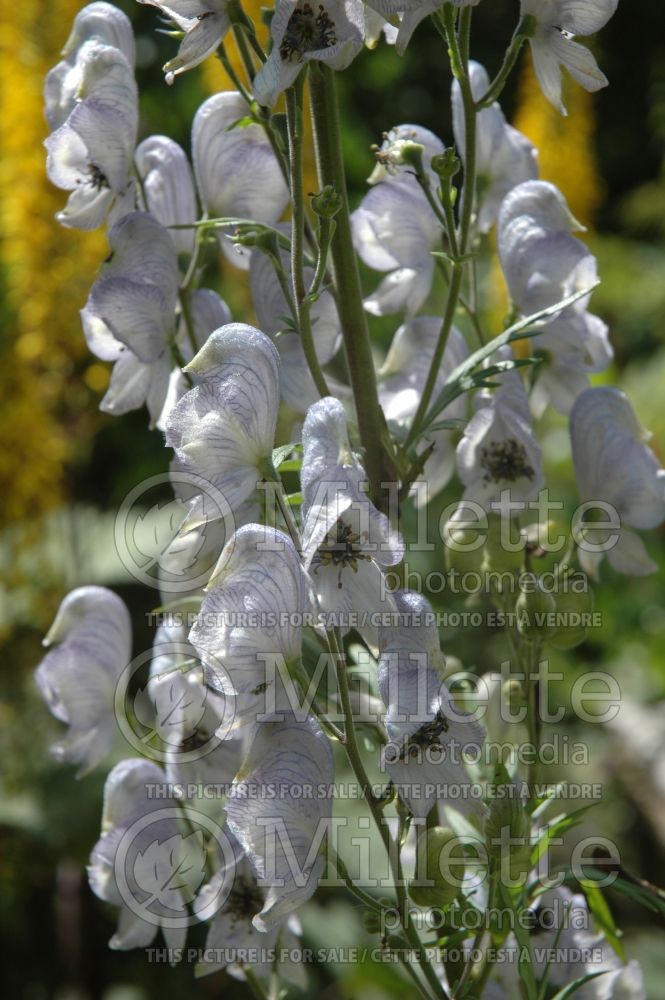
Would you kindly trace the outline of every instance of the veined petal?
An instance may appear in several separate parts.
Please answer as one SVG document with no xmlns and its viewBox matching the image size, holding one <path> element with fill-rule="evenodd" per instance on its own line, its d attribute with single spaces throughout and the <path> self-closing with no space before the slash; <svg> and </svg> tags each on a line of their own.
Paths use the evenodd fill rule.
<svg viewBox="0 0 665 1000">
<path fill-rule="evenodd" d="M 434 270 L 434 257 L 424 257 L 418 268 L 401 267 L 394 270 L 382 280 L 373 293 L 364 299 L 364 306 L 367 312 L 376 316 L 390 315 L 403 311 L 410 316 L 415 315 L 424 303 L 431 289 Z"/>
<path fill-rule="evenodd" d="M 111 274 L 105 274 L 97 280 L 93 286 L 86 308 L 100 317 L 116 339 L 132 349 L 139 360 L 149 363 L 161 356 L 166 347 L 166 332 L 174 321 L 174 315 L 162 290 L 152 284 L 135 282 L 123 277 L 115 277 Z"/>
<path fill-rule="evenodd" d="M 235 781 L 227 806 L 227 820 L 229 827 L 244 848 L 260 884 L 264 884 L 266 895 L 264 907 L 254 919 L 255 926 L 262 931 L 269 931 L 276 922 L 312 896 L 324 865 L 321 849 L 332 807 L 332 799 L 328 791 L 334 778 L 333 758 L 329 743 L 316 721 L 311 718 L 302 723 L 288 718 L 285 722 L 265 723 L 257 726 L 246 757 Z M 261 792 L 271 786 L 280 788 L 280 796 L 270 799 Z"/>
<path fill-rule="evenodd" d="M 614 14 L 618 4 L 618 0 L 557 0 L 556 9 L 556 22 L 562 28 L 574 34 L 587 35 L 593 34 L 601 29 Z"/>
<path fill-rule="evenodd" d="M 93 2 L 82 8 L 75 17 L 71 33 L 63 49 L 63 55 L 70 58 L 74 56 L 86 40 L 94 39 L 119 49 L 133 68 L 135 59 L 134 33 L 128 17 L 115 5 L 107 2 Z"/>
<path fill-rule="evenodd" d="M 412 190 L 404 184 L 381 183 L 371 189 L 351 217 L 356 250 L 365 264 L 377 270 L 389 270 L 397 266 L 412 267 L 422 266 L 440 237 L 440 227 L 424 196 L 418 191 Z"/>
<path fill-rule="evenodd" d="M 71 592 L 62 602 L 52 626 L 45 640 L 45 645 L 58 644 L 42 661 L 37 671 L 36 678 L 40 691 L 53 715 L 70 726 L 66 737 L 53 747 L 54 755 L 60 759 L 81 765 L 79 775 L 86 773 L 97 765 L 110 750 L 116 727 L 113 709 L 116 682 L 131 657 L 131 627 L 129 614 L 123 602 L 112 592 L 100 587 L 83 587 Z"/>
<path fill-rule="evenodd" d="M 185 153 L 177 143 L 165 136 L 152 136 L 141 143 L 136 150 L 135 159 L 149 211 L 164 227 L 193 224 L 197 216 L 196 199 L 192 172 Z M 188 230 L 171 229 L 169 234 L 179 253 L 192 254 L 196 232 L 193 228 Z"/>
<path fill-rule="evenodd" d="M 130 350 L 126 350 L 116 362 L 113 369 L 110 383 L 100 405 L 102 411 L 118 416 L 139 408 L 146 404 L 150 417 L 150 428 L 156 426 L 162 412 L 168 390 L 171 373 L 171 362 L 166 350 L 154 360 L 148 363 L 143 362 Z"/>
<path fill-rule="evenodd" d="M 613 387 L 595 387 L 582 392 L 571 411 L 570 428 L 573 451 L 573 458 L 580 496 L 583 501 L 604 500 L 614 505 L 623 521 L 633 527 L 648 529 L 654 528 L 665 520 L 665 473 L 653 452 L 645 442 L 645 435 L 625 394 Z"/>
<path fill-rule="evenodd" d="M 210 55 L 215 51 L 231 26 L 231 22 L 227 12 L 224 10 L 220 12 L 207 11 L 198 18 L 185 34 L 176 56 L 164 65 L 167 83 L 172 83 L 175 76 L 199 65 Z"/>
<path fill-rule="evenodd" d="M 555 56 L 581 86 L 589 92 L 594 92 L 608 85 L 608 79 L 601 71 L 591 50 L 555 31 L 550 40 L 550 45 Z"/>
<path fill-rule="evenodd" d="M 225 92 L 208 99 L 198 110 L 194 119 L 192 134 L 193 163 L 198 190 L 203 206 L 211 217 L 240 217 L 271 224 L 279 218 L 288 202 L 288 191 L 278 163 L 263 129 L 255 124 L 230 128 L 237 122 L 246 117 L 246 105 L 241 96 L 234 92 Z M 243 265 L 237 255 L 232 259 L 236 266 L 248 266 L 248 261 Z"/>
</svg>

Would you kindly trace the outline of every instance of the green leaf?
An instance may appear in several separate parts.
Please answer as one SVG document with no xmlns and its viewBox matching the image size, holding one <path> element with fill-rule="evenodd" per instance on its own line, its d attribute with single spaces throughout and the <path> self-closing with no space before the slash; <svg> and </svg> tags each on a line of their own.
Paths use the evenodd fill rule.
<svg viewBox="0 0 665 1000">
<path fill-rule="evenodd" d="M 286 461 L 288 460 L 294 451 L 301 453 L 303 449 L 302 444 L 288 444 L 275 448 L 272 453 L 272 463 L 275 469 L 280 469 L 283 471 L 297 471 L 297 469 L 286 469 L 285 466 L 292 463 Z"/>
<path fill-rule="evenodd" d="M 605 937 L 618 956 L 624 963 L 627 961 L 624 948 L 620 940 L 621 931 L 617 927 L 609 907 L 600 889 L 592 882 L 581 880 L 580 885 L 586 897 L 589 908 L 599 929 L 603 931 Z"/>
<path fill-rule="evenodd" d="M 488 343 L 473 353 L 450 374 L 440 393 L 427 414 L 422 426 L 418 429 L 420 434 L 431 424 L 438 414 L 456 398 L 474 385 L 473 378 L 474 370 L 479 368 L 485 360 L 502 347 L 517 340 L 535 336 L 543 331 L 547 320 L 590 293 L 597 283 L 564 299 L 554 305 L 539 311 L 517 322 Z M 484 377 L 489 373 L 489 369 L 484 369 Z M 512 365 L 519 366 L 518 358 Z"/>
<path fill-rule="evenodd" d="M 577 979 L 566 986 L 555 995 L 551 1000 L 566 1000 L 571 997 L 586 983 L 602 975 L 606 975 L 609 970 L 591 973 Z"/>
</svg>

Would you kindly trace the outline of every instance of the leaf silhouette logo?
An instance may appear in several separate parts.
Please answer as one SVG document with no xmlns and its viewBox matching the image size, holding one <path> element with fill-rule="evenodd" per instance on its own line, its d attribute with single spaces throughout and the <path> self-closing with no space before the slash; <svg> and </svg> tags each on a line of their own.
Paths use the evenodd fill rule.
<svg viewBox="0 0 665 1000">
<path fill-rule="evenodd" d="M 138 514 L 132 528 L 132 540 L 136 555 L 142 559 L 141 567 L 144 571 L 155 566 L 165 550 L 172 542 L 184 517 L 185 512 L 181 500 L 174 499 L 162 504 L 157 503 L 145 511 Z"/>
<path fill-rule="evenodd" d="M 148 730 L 142 738 L 142 743 L 148 743 L 157 735 L 163 742 L 177 747 L 183 740 L 193 736 L 205 712 L 207 692 L 204 685 L 188 679 L 188 675 L 176 672 L 162 678 L 153 678 L 146 688 L 138 691 L 134 701 L 134 709 L 137 720 Z"/>
<path fill-rule="evenodd" d="M 198 830 L 187 836 L 177 834 L 160 843 L 157 838 L 142 852 L 138 852 L 133 865 L 133 873 L 138 888 L 147 894 L 148 898 L 142 905 L 147 908 L 154 903 L 176 912 L 184 910 L 187 904 L 192 902 L 205 876 L 205 865 L 206 857 L 202 831 Z"/>
</svg>

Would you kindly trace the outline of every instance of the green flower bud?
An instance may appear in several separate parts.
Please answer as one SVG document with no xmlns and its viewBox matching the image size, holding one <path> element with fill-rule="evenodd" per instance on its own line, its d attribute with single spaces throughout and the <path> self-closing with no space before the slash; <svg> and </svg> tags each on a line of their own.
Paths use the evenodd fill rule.
<svg viewBox="0 0 665 1000">
<path fill-rule="evenodd" d="M 442 180 L 449 179 L 456 175 L 459 171 L 461 167 L 461 162 L 453 148 L 447 148 L 444 153 L 435 155 L 431 161 L 431 168 Z"/>
<path fill-rule="evenodd" d="M 408 884 L 408 896 L 418 906 L 426 908 L 432 907 L 443 908 L 451 905 L 459 893 L 465 870 L 463 844 L 451 829 L 446 827 L 433 827 L 422 832 L 418 839 L 416 849 L 416 877 Z"/>
<path fill-rule="evenodd" d="M 500 516 L 491 514 L 488 518 L 488 530 L 482 565 L 482 571 L 492 574 L 489 578 L 492 589 L 498 592 L 502 592 L 506 589 L 511 589 L 511 585 L 508 580 L 502 582 L 501 577 L 519 574 L 523 569 L 525 547 L 522 543 L 516 552 L 511 549 L 520 543 L 519 534 L 511 524 L 503 524 Z"/>
<path fill-rule="evenodd" d="M 554 631 L 554 626 L 551 620 L 551 616 L 555 609 L 554 597 L 543 590 L 538 580 L 533 592 L 522 591 L 516 602 L 515 609 L 517 616 L 517 626 L 520 633 L 527 640 L 533 642 L 547 640 Z"/>
<path fill-rule="evenodd" d="M 332 185 L 326 185 L 320 192 L 311 196 L 311 205 L 313 210 L 320 218 L 331 219 L 342 209 L 342 198 Z"/>
<path fill-rule="evenodd" d="M 521 708 L 525 707 L 527 703 L 527 696 L 523 686 L 519 681 L 514 679 L 505 682 L 501 690 L 501 695 L 502 703 L 507 705 L 510 709 L 512 713 L 516 713 Z"/>
<path fill-rule="evenodd" d="M 480 572 L 483 560 L 483 545 L 485 538 L 485 532 L 473 527 L 458 527 L 449 522 L 446 529 L 447 535 L 444 546 L 446 568 L 460 573 L 473 572 Z"/>
<path fill-rule="evenodd" d="M 593 612 L 594 604 L 594 595 L 586 577 L 583 573 L 574 573 L 563 582 L 561 591 L 554 594 L 555 608 L 557 615 L 556 626 L 549 640 L 555 648 L 563 650 L 571 649 L 583 642 L 586 636 L 587 629 L 584 623 L 585 618 Z"/>
</svg>

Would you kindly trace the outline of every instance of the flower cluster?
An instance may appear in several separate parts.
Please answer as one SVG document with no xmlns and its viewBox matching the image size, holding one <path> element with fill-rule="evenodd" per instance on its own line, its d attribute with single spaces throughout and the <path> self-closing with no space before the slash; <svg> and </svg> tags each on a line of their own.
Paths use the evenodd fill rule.
<svg viewBox="0 0 665 1000">
<path fill-rule="evenodd" d="M 438 996 L 467 996 L 471 972 L 428 963 L 406 912 L 402 865 L 409 871 L 409 897 L 422 908 L 478 909 L 481 896 L 467 860 L 474 837 L 487 845 L 485 903 L 521 912 L 546 905 L 533 880 L 545 802 L 499 807 L 482 759 L 486 731 L 450 680 L 431 602 L 402 583 L 410 543 L 402 527 L 457 475 L 459 507 L 444 527 L 459 540 L 468 534 L 463 512 L 471 504 L 491 528 L 476 547 L 483 566 L 506 560 L 492 533 L 500 510 L 523 541 L 509 568 L 516 572 L 538 556 L 538 526 L 520 530 L 518 516 L 547 484 L 538 423 L 550 406 L 569 419 L 573 462 L 586 517 L 570 543 L 582 570 L 597 577 L 603 552 L 615 571 L 639 574 L 656 569 L 636 533 L 665 521 L 665 476 L 622 392 L 588 384 L 613 358 L 606 325 L 588 310 L 597 268 L 560 191 L 538 179 L 537 151 L 506 119 L 496 98 L 518 49 L 529 38 L 544 93 L 560 104 L 560 64 L 590 90 L 605 82 L 589 52 L 568 36 L 601 28 L 617 3 L 527 0 L 505 66 L 494 81 L 467 55 L 471 17 L 479 0 L 277 1 L 271 20 L 272 48 L 264 54 L 252 25 L 232 0 L 140 0 L 158 8 L 181 33 L 179 53 L 164 66 L 168 83 L 215 51 L 232 28 L 246 61 L 247 80 L 201 104 L 192 126 L 192 167 L 179 145 L 161 134 L 137 142 L 138 100 L 133 74 L 134 42 L 128 18 L 108 3 L 85 7 L 45 88 L 49 177 L 71 195 L 59 218 L 65 227 L 108 227 L 109 251 L 80 316 L 87 345 L 114 369 L 101 409 L 119 415 L 144 406 L 168 446 L 177 525 L 157 559 L 161 607 L 179 614 L 157 627 L 151 652 L 132 661 L 130 611 L 104 587 L 80 587 L 62 600 L 36 680 L 51 712 L 70 728 L 54 753 L 86 772 L 112 754 L 116 725 L 140 755 L 117 763 L 107 777 L 101 835 L 89 862 L 91 889 L 121 912 L 112 948 L 147 946 L 160 928 L 169 947 L 180 949 L 192 921 L 209 923 L 207 945 L 219 958 L 202 968 L 257 980 L 274 972 L 302 984 L 303 969 L 264 958 L 300 932 L 296 913 L 312 897 L 329 861 L 374 918 L 387 907 L 350 878 L 335 846 L 335 782 L 343 752 L 391 859 L 400 929 L 392 950 L 416 949 L 419 986 Z M 453 134 L 446 142 L 418 124 L 398 124 L 385 133 L 364 199 L 349 213 L 343 175 L 333 77 L 382 34 L 402 52 L 424 19 L 445 36 L 454 72 L 451 95 Z M 537 996 L 588 971 L 528 962 L 490 976 L 482 997 Z M 478 259 L 487 249 L 493 233 L 511 304 L 511 326 L 495 331 L 478 301 Z M 236 321 L 208 280 L 213 257 L 251 292 L 258 326 Z M 302 180 L 303 87 L 310 81 L 321 185 L 308 210 Z M 602 940 L 604 987 L 588 996 L 644 996 L 639 968 L 622 965 Z M 556 631 L 535 619 L 510 635 L 519 656 L 532 665 Z M 396 317 L 391 347 L 375 367 L 367 317 Z M 540 584 L 512 605 L 528 613 L 555 610 Z M 526 867 L 520 887 L 499 886 L 501 862 Z M 363 299 L 358 259 L 386 277 Z M 364 758 L 371 752 L 386 781 L 382 792 L 371 786 Z M 416 879 L 423 851 L 428 864 L 441 851 L 426 892 Z M 522 841 L 497 850 L 494 835 L 505 828 Z M 598 525 L 592 507 L 615 510 L 618 523 Z M 370 664 L 366 690 L 355 684 L 353 664 Z M 520 790 L 519 774 L 500 773 L 501 789 Z M 286 91 L 286 134 L 272 108 Z M 136 694 L 135 668 L 149 662 L 149 678 Z M 463 847 L 454 864 L 441 860 L 456 838 Z M 200 790 L 213 790 L 214 811 L 198 806 Z M 566 910 L 586 905 L 560 889 Z M 503 612 L 511 599 L 500 589 L 492 595 Z M 233 957 L 256 949 L 255 962 Z"/>
</svg>

